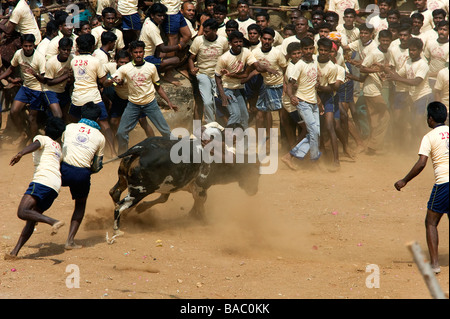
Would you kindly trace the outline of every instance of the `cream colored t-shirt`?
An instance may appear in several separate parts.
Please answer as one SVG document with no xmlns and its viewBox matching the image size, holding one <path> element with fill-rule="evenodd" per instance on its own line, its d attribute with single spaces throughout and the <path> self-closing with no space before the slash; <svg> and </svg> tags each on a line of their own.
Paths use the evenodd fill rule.
<svg viewBox="0 0 450 319">
<path fill-rule="evenodd" d="M 427 3 L 427 8 L 432 12 L 436 9 L 444 9 L 447 13 L 448 15 L 449 11 L 449 0 L 428 0 Z"/>
<path fill-rule="evenodd" d="M 292 105 L 292 104 L 289 97 L 285 91 L 286 90 L 283 91 L 282 102 L 283 106 L 289 114 L 290 113 L 298 110 L 297 109 L 296 106 Z M 295 64 L 290 61 L 286 69 L 284 76 L 285 83 L 287 84 L 293 73 L 295 68 Z M 294 90 L 297 90 L 297 85 L 294 85 Z"/>
<path fill-rule="evenodd" d="M 43 38 L 41 41 L 38 46 L 37 44 L 36 51 L 37 51 L 41 53 L 41 54 L 45 56 L 47 51 L 48 46 L 51 41 L 48 37 Z"/>
<path fill-rule="evenodd" d="M 104 135 L 97 129 L 82 123 L 73 123 L 67 125 L 65 131 L 62 136 L 61 140 L 63 144 L 62 150 L 63 162 L 76 167 L 90 168 L 91 167 L 94 156 L 102 157 L 104 155 L 105 141 Z"/>
<path fill-rule="evenodd" d="M 369 97 L 373 97 L 381 95 L 382 85 L 383 87 L 383 81 L 378 73 L 369 73 L 366 78 L 363 85 L 363 95 Z M 362 66 L 367 67 L 372 67 L 375 63 L 384 64 L 385 60 L 385 54 L 377 48 L 376 49 L 368 53 L 362 62 Z"/>
<path fill-rule="evenodd" d="M 181 0 L 162 0 L 159 2 L 167 7 L 167 14 L 170 15 L 176 14 L 181 11 L 180 10 L 182 2 Z"/>
<path fill-rule="evenodd" d="M 145 50 L 144 55 L 145 57 L 154 55 L 157 46 L 164 43 L 160 33 L 160 29 L 156 25 L 150 18 L 146 18 L 143 25 L 140 36 L 139 40 L 145 42 Z"/>
<path fill-rule="evenodd" d="M 62 158 L 62 153 L 60 144 L 50 138 L 51 137 L 40 135 L 34 136 L 33 142 L 39 141 L 41 145 L 39 149 L 32 153 L 34 168 L 33 182 L 41 184 L 51 188 L 59 193 L 61 186 L 61 180 L 60 165 Z"/>
<path fill-rule="evenodd" d="M 287 67 L 287 62 L 285 57 L 282 53 L 281 50 L 273 46 L 269 52 L 263 52 L 260 47 L 252 51 L 253 54 L 258 61 L 260 65 L 264 66 L 269 67 L 277 71 L 278 71 L 278 75 L 270 74 L 266 72 L 261 74 L 264 80 L 264 84 L 268 86 L 275 86 L 283 84 L 283 69 Z"/>
<path fill-rule="evenodd" d="M 231 53 L 231 50 L 229 50 L 219 57 L 218 62 L 215 69 L 215 74 L 221 76 L 221 70 L 226 70 L 230 73 L 239 73 L 244 71 L 245 67 L 249 66 L 258 61 L 256 59 L 250 50 L 246 48 L 242 48 L 241 53 L 237 55 Z M 224 88 L 233 89 L 239 89 L 244 88 L 244 84 L 241 83 L 241 79 L 237 79 L 224 75 L 222 78 Z"/>
<path fill-rule="evenodd" d="M 418 77 L 424 80 L 417 86 L 410 86 L 410 95 L 413 101 L 415 101 L 428 94 L 432 93 L 432 89 L 429 85 L 428 74 L 429 70 L 429 66 L 425 60 L 421 58 L 418 61 L 412 62 L 411 58 L 406 61 L 403 67 L 398 73 L 400 76 L 404 76 L 408 79 L 414 79 Z"/>
<path fill-rule="evenodd" d="M 115 7 L 115 0 L 97 0 L 97 7 L 96 14 L 100 16 L 102 15 L 102 10 L 108 7 Z"/>
<path fill-rule="evenodd" d="M 372 25 L 373 25 L 374 29 L 374 35 L 376 40 L 378 40 L 378 33 L 382 30 L 387 30 L 388 28 L 388 23 L 387 18 L 382 18 L 378 15 L 377 15 L 373 17 L 367 22 Z"/>
<path fill-rule="evenodd" d="M 342 35 L 341 44 L 344 45 L 348 45 L 353 42 L 357 41 L 359 38 L 360 29 L 356 27 L 353 27 L 353 29 L 349 30 L 344 27 L 343 24 L 341 24 L 336 27 L 336 30 Z"/>
<path fill-rule="evenodd" d="M 60 62 L 57 55 L 49 59 L 46 64 L 46 68 L 45 77 L 49 79 L 54 79 L 59 77 L 69 72 L 71 68 L 71 62 L 74 56 L 70 55 L 66 62 Z M 46 84 L 44 86 L 44 91 L 50 91 L 58 93 L 63 93 L 67 84 L 68 80 L 66 80 L 54 86 L 50 86 Z"/>
<path fill-rule="evenodd" d="M 26 0 L 20 0 L 17 4 L 13 10 L 9 19 L 10 22 L 16 24 L 15 30 L 21 34 L 32 34 L 36 37 L 35 46 L 39 44 L 42 38 L 36 19 L 33 13 Z"/>
<path fill-rule="evenodd" d="M 361 40 L 360 40 L 352 42 L 348 45 L 351 51 L 356 52 L 358 53 L 361 59 L 364 59 L 368 52 L 370 52 L 376 50 L 378 45 L 376 42 L 372 40 L 369 44 L 365 45 L 363 44 Z"/>
<path fill-rule="evenodd" d="M 198 68 L 199 68 L 199 74 L 205 74 L 210 77 L 214 77 L 215 72 L 215 68 L 218 60 L 221 55 L 228 51 L 228 40 L 222 36 L 218 36 L 216 40 L 212 42 L 208 40 L 202 35 L 194 39 L 190 48 L 190 53 L 196 56 Z"/>
<path fill-rule="evenodd" d="M 329 0 L 329 4 L 328 11 L 332 11 L 337 13 L 339 16 L 339 24 L 345 23 L 344 22 L 343 18 L 344 16 L 344 12 L 347 8 L 351 8 L 357 11 L 360 9 L 358 0 Z"/>
<path fill-rule="evenodd" d="M 434 89 L 437 90 L 441 91 L 440 93 L 441 97 L 441 101 L 447 108 L 447 112 L 449 108 L 449 70 L 447 67 L 439 71 L 436 81 Z"/>
<path fill-rule="evenodd" d="M 311 104 L 317 104 L 317 96 L 315 86 L 317 82 L 318 78 L 318 70 L 317 60 L 313 58 L 312 62 L 307 63 L 303 60 L 299 60 L 296 64 L 290 79 L 296 80 L 297 86 L 298 86 L 297 91 L 295 95 L 300 99 Z"/>
<path fill-rule="evenodd" d="M 124 79 L 124 81 L 122 85 L 116 85 L 115 84 L 114 89 L 118 97 L 124 100 L 128 100 L 128 87 L 126 79 Z M 117 71 L 117 63 L 115 62 L 110 62 L 105 66 L 105 70 L 107 74 L 108 74 L 112 77 Z"/>
<path fill-rule="evenodd" d="M 424 155 L 431 159 L 433 166 L 436 184 L 441 184 L 449 182 L 449 126 L 445 125 L 442 125 L 435 128 L 423 137 L 419 150 L 419 155 Z"/>
<path fill-rule="evenodd" d="M 139 105 L 147 105 L 155 99 L 155 88 L 154 83 L 158 83 L 160 79 L 156 67 L 151 63 L 146 62 L 140 66 L 135 66 L 133 62 L 127 64 L 120 67 L 112 77 L 117 77 L 126 80 L 128 84 L 128 92 L 129 90 L 128 100 L 133 103 Z"/>
<path fill-rule="evenodd" d="M 392 45 L 392 42 L 388 50 L 390 53 L 390 59 L 389 64 L 393 66 L 394 66 L 396 72 L 398 73 L 404 65 L 407 60 L 409 57 L 409 52 L 408 48 L 404 49 L 399 46 L 401 45 Z M 395 81 L 394 80 L 395 90 L 397 92 L 405 92 L 409 91 L 409 87 L 408 85 L 401 82 Z"/>
<path fill-rule="evenodd" d="M 138 12 L 138 0 L 118 0 L 118 3 L 117 8 L 119 13 L 124 16 L 132 15 Z"/>
<path fill-rule="evenodd" d="M 116 43 L 113 49 L 109 53 L 112 59 L 113 58 L 115 57 L 115 52 L 123 49 L 125 46 L 123 38 L 123 34 L 122 31 L 116 28 L 112 28 L 111 30 L 107 30 L 102 26 L 98 26 L 93 29 L 92 29 L 91 33 L 95 38 L 96 43 L 96 47 L 97 49 L 101 47 L 102 45 L 101 40 L 101 36 L 104 32 L 109 31 L 114 33 L 117 37 Z"/>
<path fill-rule="evenodd" d="M 447 62 L 449 58 L 449 42 L 444 43 L 440 43 L 435 40 L 433 41 L 428 41 L 424 51 L 424 55 L 428 60 L 430 69 L 429 72 L 432 73 L 438 73 L 441 69 L 445 68 Z"/>
<path fill-rule="evenodd" d="M 36 73 L 41 75 L 45 73 L 45 67 L 46 61 L 44 56 L 35 50 L 32 56 L 28 57 L 24 55 L 23 49 L 19 49 L 21 50 L 16 51 L 11 61 L 11 65 L 14 67 L 20 66 L 21 71 L 23 80 L 23 85 L 28 88 L 37 91 L 42 91 L 42 85 L 36 78 L 36 77 L 26 72 L 27 68 L 31 67 Z"/>
<path fill-rule="evenodd" d="M 47 60 L 56 55 L 59 54 L 59 41 L 64 37 L 62 33 L 58 31 L 58 35 L 50 41 L 49 45 L 48 45 L 45 57 Z M 71 55 L 75 55 L 77 51 L 77 47 L 76 40 L 78 36 L 74 34 L 72 34 L 70 38 L 72 39 L 73 43 L 71 51 Z"/>
<path fill-rule="evenodd" d="M 71 66 L 73 70 L 75 81 L 72 96 L 72 103 L 77 106 L 82 106 L 89 102 L 100 103 L 102 99 L 98 88 L 97 79 L 104 77 L 106 73 L 100 61 L 91 55 L 84 54 L 82 55 L 75 56 L 71 62 Z"/>
<path fill-rule="evenodd" d="M 239 30 L 243 34 L 246 39 L 248 39 L 248 32 L 247 28 L 252 24 L 254 24 L 257 22 L 251 18 L 248 18 L 248 19 L 244 21 L 240 21 L 239 19 L 235 19 L 235 20 L 238 24 L 238 32 Z"/>
<path fill-rule="evenodd" d="M 92 56 L 98 59 L 101 63 L 103 67 L 104 69 L 108 63 L 112 61 L 106 52 L 101 49 L 96 49 L 92 54 Z M 106 69 L 105 70 L 106 72 Z"/>
<path fill-rule="evenodd" d="M 281 48 L 281 51 L 286 57 L 287 53 L 287 48 L 290 43 L 297 42 L 301 42 L 297 37 L 296 35 L 292 36 L 291 36 L 283 40 L 283 41 L 280 48 Z"/>
<path fill-rule="evenodd" d="M 335 64 L 331 61 L 329 61 L 324 63 L 318 62 L 317 63 L 317 68 L 318 70 L 317 75 L 317 79 L 318 83 L 322 86 L 327 86 L 336 82 L 338 73 L 338 69 L 337 69 Z"/>
</svg>

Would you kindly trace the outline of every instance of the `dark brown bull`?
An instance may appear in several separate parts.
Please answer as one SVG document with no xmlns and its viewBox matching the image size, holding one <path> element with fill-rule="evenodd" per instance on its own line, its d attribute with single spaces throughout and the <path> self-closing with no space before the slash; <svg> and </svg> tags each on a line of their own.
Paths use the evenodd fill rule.
<svg viewBox="0 0 450 319">
<path fill-rule="evenodd" d="M 248 195 L 255 195 L 258 189 L 259 163 L 198 163 L 193 162 L 193 151 L 190 152 L 191 161 L 187 163 L 174 163 L 170 156 L 172 147 L 180 141 L 161 137 L 150 137 L 136 145 L 120 156 L 121 160 L 118 172 L 119 179 L 115 186 L 109 192 L 115 204 L 114 219 L 114 234 L 119 235 L 120 215 L 126 210 L 133 207 L 151 193 L 161 193 L 160 197 L 152 201 L 141 203 L 136 209 L 139 214 L 158 203 L 165 203 L 171 194 L 181 190 L 188 191 L 194 196 L 194 204 L 189 215 L 199 218 L 204 218 L 204 204 L 206 200 L 208 188 L 213 185 L 237 182 L 241 188 L 245 190 Z M 190 141 L 191 150 L 199 151 L 191 140 Z M 120 199 L 122 192 L 128 188 L 128 193 L 124 198 Z"/>
</svg>

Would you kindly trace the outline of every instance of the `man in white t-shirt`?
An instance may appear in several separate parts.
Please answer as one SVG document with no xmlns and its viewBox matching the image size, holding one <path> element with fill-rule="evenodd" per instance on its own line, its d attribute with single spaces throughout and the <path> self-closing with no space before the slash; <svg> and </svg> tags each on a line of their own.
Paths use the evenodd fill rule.
<svg viewBox="0 0 450 319">
<path fill-rule="evenodd" d="M 102 168 L 102 162 L 104 154 L 105 142 L 105 138 L 100 131 L 100 126 L 96 123 L 102 112 L 99 106 L 90 101 L 81 107 L 81 120 L 77 123 L 68 124 L 62 136 L 61 140 L 63 144 L 62 149 L 61 180 L 63 187 L 69 187 L 72 198 L 75 202 L 74 210 L 71 221 L 68 237 L 65 245 L 65 249 L 77 249 L 82 247 L 74 243 L 74 238 L 84 217 L 87 200 L 90 191 L 91 179 L 91 174 L 99 172 Z"/>
<path fill-rule="evenodd" d="M 123 39 L 123 35 L 122 31 L 114 27 L 117 19 L 117 13 L 115 9 L 111 7 L 105 7 L 102 12 L 102 25 L 96 27 L 92 29 L 91 34 L 95 36 L 97 49 L 98 49 L 102 46 L 101 39 L 101 35 L 106 31 L 112 32 L 116 35 L 117 39 L 115 45 L 111 51 L 109 51 L 110 56 L 113 60 L 116 53 L 124 48 L 125 44 Z"/>
<path fill-rule="evenodd" d="M 447 67 L 443 69 L 438 73 L 435 86 L 434 85 L 434 90 L 435 100 L 442 102 L 447 108 L 447 112 L 449 109 L 449 70 L 448 65 Z M 448 123 L 448 117 L 446 122 Z"/>
<path fill-rule="evenodd" d="M 119 154 L 123 153 L 128 149 L 129 133 L 136 125 L 143 111 L 162 135 L 166 137 L 170 136 L 171 131 L 161 111 L 156 98 L 156 92 L 166 101 L 170 109 L 177 111 L 179 108 L 173 105 L 160 84 L 160 79 L 156 67 L 152 64 L 144 60 L 144 52 L 145 44 L 141 41 L 133 41 L 130 45 L 130 50 L 133 61 L 120 67 L 112 77 L 115 82 L 120 85 L 125 81 L 128 83 L 128 104 L 123 114 L 116 134 L 119 148 Z"/>
<path fill-rule="evenodd" d="M 23 80 L 23 84 L 17 93 L 12 104 L 10 113 L 11 119 L 17 130 L 16 134 L 22 134 L 25 130 L 21 116 L 22 111 L 26 105 L 29 105 L 29 114 L 28 116 L 31 134 L 23 141 L 25 142 L 29 139 L 38 134 L 38 127 L 37 120 L 38 112 L 44 111 L 42 104 L 42 85 L 45 81 L 44 75 L 45 73 L 45 57 L 34 49 L 35 38 L 33 34 L 24 34 L 21 38 L 22 49 L 16 51 L 11 61 L 11 65 L 0 76 L 0 80 L 7 78 L 15 72 L 16 68 L 20 68 Z M 18 83 L 21 79 L 16 79 L 10 82 Z"/>
<path fill-rule="evenodd" d="M 196 37 L 190 47 L 190 56 L 188 61 L 190 73 L 197 78 L 199 89 L 203 104 L 203 109 L 197 105 L 194 113 L 196 118 L 200 120 L 204 117 L 206 123 L 214 122 L 216 113 L 215 102 L 216 89 L 215 76 L 215 67 L 219 58 L 224 52 L 228 51 L 228 40 L 224 37 L 217 35 L 219 23 L 214 19 L 208 19 L 203 24 L 203 35 Z"/>
<path fill-rule="evenodd" d="M 120 14 L 122 18 L 122 28 L 124 39 L 125 46 L 127 47 L 131 41 L 138 39 L 140 31 L 142 28 L 142 24 L 140 16 L 138 12 L 138 0 L 118 0 L 117 5 L 117 10 Z"/>
<path fill-rule="evenodd" d="M 432 269 L 435 274 L 440 272 L 438 249 L 438 232 L 437 227 L 443 214 L 449 214 L 449 127 L 445 123 L 447 116 L 447 109 L 441 102 L 432 102 L 427 107 L 427 124 L 432 130 L 423 137 L 419 151 L 419 159 L 406 176 L 394 184 L 395 188 L 399 191 L 410 181 L 422 172 L 426 165 L 428 158 L 431 159 L 434 171 L 435 181 L 427 206 L 427 212 L 425 222 L 427 243 L 430 256 L 430 261 Z"/>
<path fill-rule="evenodd" d="M 14 0 L 8 1 L 10 4 L 10 6 L 14 6 L 13 10 L 10 14 L 9 20 L 7 24 L 0 24 L 0 30 L 10 35 L 14 30 L 18 32 L 22 35 L 27 34 L 33 34 L 35 37 L 35 45 L 39 44 L 42 38 L 36 19 L 32 11 L 29 6 L 28 1 L 24 0 Z"/>
<path fill-rule="evenodd" d="M 256 23 L 256 21 L 249 17 L 249 5 L 248 1 L 244 0 L 239 0 L 238 3 L 237 9 L 238 13 L 238 16 L 236 20 L 238 22 L 239 28 L 238 30 L 242 33 L 247 40 L 248 38 L 248 33 L 247 29 L 249 25 Z"/>
<path fill-rule="evenodd" d="M 10 253 L 5 255 L 5 259 L 15 259 L 23 246 L 28 240 L 33 233 L 36 223 L 45 223 L 52 226 L 52 235 L 56 234 L 59 228 L 65 223 L 42 214 L 50 208 L 59 193 L 61 185 L 60 163 L 62 158 L 61 147 L 57 141 L 64 132 L 65 126 L 64 121 L 60 118 L 53 117 L 48 119 L 45 131 L 46 136 L 40 135 L 35 136 L 32 144 L 28 145 L 11 159 L 10 164 L 12 166 L 18 163 L 25 154 L 33 153 L 34 173 L 32 181 L 22 198 L 18 208 L 17 214 L 20 219 L 26 221 L 26 224 L 15 247 Z"/>
<path fill-rule="evenodd" d="M 419 13 L 423 15 L 423 24 L 421 28 L 420 29 L 420 33 L 424 33 L 429 30 L 433 29 L 434 25 L 433 23 L 432 10 L 428 9 L 427 6 L 427 0 L 414 0 L 414 5 L 416 6 L 416 10 L 411 13 L 411 18 L 415 13 Z"/>
<path fill-rule="evenodd" d="M 67 13 L 63 13 L 56 21 L 58 26 L 59 32 L 58 30 L 58 35 L 53 38 L 48 45 L 45 54 L 47 60 L 54 56 L 58 55 L 59 51 L 59 40 L 64 37 L 70 38 L 73 42 L 71 53 L 72 55 L 76 55 L 76 39 L 78 36 L 73 32 L 74 30 L 73 25 L 66 23 L 69 16 Z"/>
</svg>

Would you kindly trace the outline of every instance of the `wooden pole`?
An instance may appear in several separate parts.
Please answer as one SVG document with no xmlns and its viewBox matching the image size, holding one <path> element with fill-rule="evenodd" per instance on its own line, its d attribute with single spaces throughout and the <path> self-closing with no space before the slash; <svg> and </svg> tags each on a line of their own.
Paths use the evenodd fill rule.
<svg viewBox="0 0 450 319">
<path fill-rule="evenodd" d="M 440 286 L 438 282 L 432 269 L 430 264 L 425 257 L 421 249 L 419 244 L 416 242 L 411 242 L 406 245 L 412 254 L 414 258 L 414 260 L 418 267 L 433 298 L 436 299 L 447 299 Z"/>
</svg>

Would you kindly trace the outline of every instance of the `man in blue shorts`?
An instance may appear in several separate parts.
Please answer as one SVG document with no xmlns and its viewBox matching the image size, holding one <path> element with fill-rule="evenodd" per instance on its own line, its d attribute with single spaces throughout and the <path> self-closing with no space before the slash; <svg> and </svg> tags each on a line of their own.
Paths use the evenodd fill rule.
<svg viewBox="0 0 450 319">
<path fill-rule="evenodd" d="M 122 19 L 122 28 L 124 40 L 125 48 L 128 48 L 129 43 L 133 41 L 138 39 L 140 31 L 142 28 L 142 24 L 138 10 L 138 0 L 118 0 L 117 6 L 117 10 L 120 14 Z"/>
<path fill-rule="evenodd" d="M 431 267 L 435 273 L 439 273 L 440 269 L 438 257 L 438 232 L 437 227 L 441 218 L 444 213 L 448 216 L 449 210 L 449 126 L 444 124 L 447 117 L 447 110 L 444 104 L 437 102 L 433 102 L 427 105 L 427 124 L 432 130 L 423 137 L 419 151 L 419 159 L 407 175 L 402 179 L 396 182 L 394 186 L 398 191 L 419 174 L 425 168 L 428 158 L 431 157 L 435 178 L 435 182 L 427 206 L 427 213 L 425 221 L 427 243 L 431 261 Z"/>
<path fill-rule="evenodd" d="M 20 219 L 26 221 L 26 225 L 24 227 L 16 245 L 10 253 L 5 255 L 4 259 L 15 259 L 23 246 L 33 234 L 36 223 L 45 223 L 52 226 L 52 235 L 56 234 L 59 228 L 63 226 L 64 222 L 55 219 L 42 214 L 49 209 L 58 195 L 61 185 L 60 163 L 61 161 L 61 146 L 56 140 L 60 138 L 65 128 L 64 121 L 60 118 L 52 117 L 48 119 L 45 131 L 46 136 L 40 135 L 35 136 L 32 144 L 28 145 L 11 159 L 10 164 L 12 166 L 18 163 L 25 154 L 33 153 L 33 160 L 35 169 L 32 181 L 22 198 L 18 208 L 17 214 Z"/>
<path fill-rule="evenodd" d="M 100 127 L 96 122 L 101 115 L 101 111 L 100 107 L 92 102 L 90 102 L 81 107 L 81 120 L 77 123 L 68 124 L 61 140 L 63 144 L 62 151 L 63 160 L 61 164 L 61 172 L 62 186 L 68 186 L 75 204 L 75 208 L 73 213 L 68 237 L 65 245 L 65 249 L 76 249 L 82 247 L 75 244 L 74 238 L 84 217 L 87 199 L 90 189 L 91 174 L 99 172 L 102 168 L 102 163 L 105 145 L 105 138 L 100 131 Z"/>
</svg>

